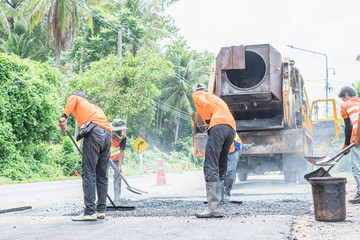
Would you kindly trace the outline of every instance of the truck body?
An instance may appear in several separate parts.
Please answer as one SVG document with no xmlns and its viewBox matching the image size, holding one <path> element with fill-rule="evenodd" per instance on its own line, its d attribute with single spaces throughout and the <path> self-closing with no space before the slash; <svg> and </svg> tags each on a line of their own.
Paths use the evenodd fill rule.
<svg viewBox="0 0 360 240">
<path fill-rule="evenodd" d="M 221 48 L 211 71 L 208 90 L 223 99 L 227 104 L 236 122 L 236 129 L 243 143 L 243 147 L 237 168 L 238 179 L 245 182 L 249 173 L 262 174 L 269 171 L 284 171 L 284 181 L 306 183 L 302 176 L 312 170 L 312 166 L 304 160 L 303 155 L 313 155 L 315 145 L 320 144 L 326 140 L 338 138 L 338 127 L 335 100 L 330 99 L 314 101 L 311 106 L 306 94 L 303 80 L 298 69 L 294 67 L 295 62 L 286 58 L 282 60 L 280 53 L 268 43 L 258 45 L 236 46 Z M 207 138 L 203 122 L 197 113 L 192 113 L 192 122 L 194 150 L 195 157 L 204 156 Z M 324 103 L 332 105 L 331 113 L 318 114 L 323 108 L 319 105 Z"/>
</svg>

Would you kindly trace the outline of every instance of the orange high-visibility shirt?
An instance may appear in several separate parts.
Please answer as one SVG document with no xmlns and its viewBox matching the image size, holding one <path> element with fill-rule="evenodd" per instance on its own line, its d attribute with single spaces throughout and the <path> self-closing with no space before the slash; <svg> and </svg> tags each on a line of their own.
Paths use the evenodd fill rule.
<svg viewBox="0 0 360 240">
<path fill-rule="evenodd" d="M 358 125 L 359 114 L 360 98 L 359 98 L 355 96 L 349 99 L 341 104 L 341 115 L 343 119 L 349 118 L 352 126 L 351 142 L 353 142 L 353 141 L 355 137 Z"/>
<path fill-rule="evenodd" d="M 121 139 L 116 139 L 112 137 L 112 139 L 111 152 L 110 157 L 112 161 L 119 161 L 120 154 L 120 150 L 123 150 L 120 148 L 120 144 L 126 137 L 126 135 L 123 131 L 122 135 L 123 135 Z"/>
<path fill-rule="evenodd" d="M 102 108 L 97 108 L 92 104 L 85 99 L 81 97 L 75 95 L 71 95 L 67 100 L 67 102 L 63 113 L 64 113 L 68 118 L 71 112 L 77 121 L 80 127 L 85 123 L 91 121 L 101 127 L 110 131 L 111 131 L 111 128 L 109 123 L 104 113 L 101 109 Z"/>
<path fill-rule="evenodd" d="M 240 143 L 238 144 L 242 144 L 242 142 L 238 134 L 236 132 L 235 136 L 234 141 L 231 146 L 229 150 L 229 153 L 233 153 L 235 150 L 235 142 Z"/>
<path fill-rule="evenodd" d="M 204 122 L 210 119 L 209 129 L 215 125 L 226 124 L 233 128 L 236 133 L 236 126 L 235 121 L 226 103 L 222 99 L 211 93 L 200 91 L 196 91 L 193 95 L 193 100 L 197 111 L 202 118 Z"/>
</svg>

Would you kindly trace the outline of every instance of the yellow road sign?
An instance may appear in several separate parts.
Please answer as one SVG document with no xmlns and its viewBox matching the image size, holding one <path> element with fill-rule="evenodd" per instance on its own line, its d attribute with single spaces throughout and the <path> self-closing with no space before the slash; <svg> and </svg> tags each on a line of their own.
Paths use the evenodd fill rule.
<svg viewBox="0 0 360 240">
<path fill-rule="evenodd" d="M 134 143 L 132 146 L 140 153 L 141 153 L 149 146 L 147 142 L 141 137 L 139 137 Z"/>
</svg>

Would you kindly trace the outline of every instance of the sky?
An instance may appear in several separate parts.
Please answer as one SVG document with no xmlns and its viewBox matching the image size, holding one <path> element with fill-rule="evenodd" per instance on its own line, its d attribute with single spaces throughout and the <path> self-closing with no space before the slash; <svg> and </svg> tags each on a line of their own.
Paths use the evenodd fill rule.
<svg viewBox="0 0 360 240">
<path fill-rule="evenodd" d="M 255 0 L 180 0 L 168 9 L 166 13 L 174 18 L 176 26 L 180 29 L 179 34 L 184 37 L 191 49 L 201 51 L 207 51 L 218 54 L 220 48 L 236 45 L 270 44 L 281 53 L 282 58 L 288 57 L 295 61 L 295 65 L 300 71 L 305 81 L 305 86 L 310 100 L 324 99 L 326 95 L 325 89 L 326 77 L 326 60 L 325 56 L 294 49 L 285 46 L 290 44 L 295 47 L 323 53 L 328 56 L 328 81 L 333 90 L 329 93 L 329 97 L 341 102 L 337 95 L 342 86 L 349 85 L 360 80 L 360 62 L 355 59 L 360 52 L 360 0 L 345 0 L 341 1 L 331 0 Z"/>
</svg>

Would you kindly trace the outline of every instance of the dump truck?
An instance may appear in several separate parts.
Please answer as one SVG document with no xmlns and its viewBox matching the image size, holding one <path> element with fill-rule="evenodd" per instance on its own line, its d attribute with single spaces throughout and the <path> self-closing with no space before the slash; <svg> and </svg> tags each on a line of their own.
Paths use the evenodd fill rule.
<svg viewBox="0 0 360 240">
<path fill-rule="evenodd" d="M 336 111 L 335 99 L 328 99 L 309 101 L 304 85 L 304 81 L 298 69 L 294 67 L 295 61 L 286 58 L 282 59 L 281 54 L 269 44 L 222 47 L 211 69 L 208 90 L 224 100 L 227 104 L 236 122 L 236 130 L 243 142 L 243 147 L 237 167 L 237 173 L 239 181 L 246 181 L 249 173 L 260 174 L 276 171 L 283 172 L 285 183 L 304 183 L 308 182 L 302 176 L 312 170 L 312 165 L 304 160 L 304 155 L 313 155 L 315 147 L 319 146 L 327 140 L 338 138 L 338 123 Z M 195 157 L 204 156 L 207 139 L 207 135 L 204 123 L 198 113 L 192 112 L 192 131 Z"/>
</svg>

